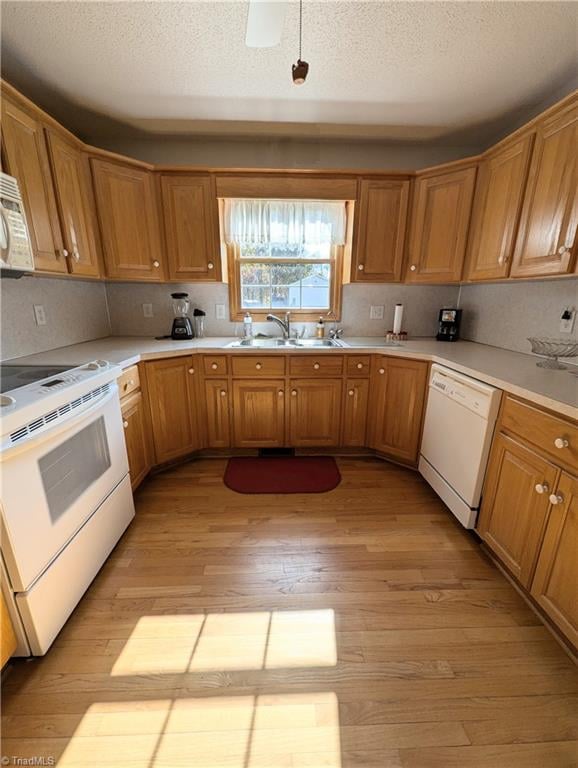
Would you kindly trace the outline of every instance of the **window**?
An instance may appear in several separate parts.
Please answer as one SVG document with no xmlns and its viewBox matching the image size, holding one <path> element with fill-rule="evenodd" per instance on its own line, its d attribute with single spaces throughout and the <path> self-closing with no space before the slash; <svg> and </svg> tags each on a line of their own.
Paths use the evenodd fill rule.
<svg viewBox="0 0 578 768">
<path fill-rule="evenodd" d="M 305 321 L 330 313 L 338 316 L 340 304 L 342 255 L 346 237 L 346 202 L 295 200 L 229 200 L 224 200 L 224 226 L 229 262 L 231 319 L 241 319 L 247 310 L 258 319 L 270 313 L 290 311 Z"/>
</svg>

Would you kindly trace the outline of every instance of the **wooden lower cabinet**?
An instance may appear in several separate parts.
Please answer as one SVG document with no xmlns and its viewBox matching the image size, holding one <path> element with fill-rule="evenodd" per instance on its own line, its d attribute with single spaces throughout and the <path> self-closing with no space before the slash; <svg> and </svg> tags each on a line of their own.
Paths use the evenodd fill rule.
<svg viewBox="0 0 578 768">
<path fill-rule="evenodd" d="M 198 374 L 191 356 L 147 362 L 145 367 L 155 456 L 155 463 L 159 464 L 185 455 L 202 447 L 202 436 L 196 383 Z"/>
<path fill-rule="evenodd" d="M 141 392 L 136 392 L 124 398 L 121 402 L 121 408 L 132 490 L 136 489 L 147 475 L 151 467 L 151 463 L 148 433 L 145 415 L 143 398 Z"/>
<path fill-rule="evenodd" d="M 558 469 L 547 460 L 515 440 L 500 433 L 494 441 L 487 475 L 485 492 L 478 525 L 478 532 L 486 543 L 524 587 L 530 586 L 549 509 L 549 496 L 556 483 Z"/>
<path fill-rule="evenodd" d="M 206 443 L 208 448 L 228 448 L 231 442 L 230 435 L 230 395 L 228 379 L 205 379 L 206 432 Z"/>
<path fill-rule="evenodd" d="M 388 357 L 380 357 L 375 360 L 372 378 L 372 392 L 370 404 L 371 422 L 369 429 L 369 446 L 391 457 L 413 465 L 417 463 L 425 402 L 428 376 L 428 366 L 427 362 Z"/>
<path fill-rule="evenodd" d="M 366 443 L 369 391 L 369 379 L 350 379 L 345 382 L 345 390 L 342 423 L 342 433 L 341 444 L 345 447 L 364 447 Z"/>
<path fill-rule="evenodd" d="M 289 445 L 297 447 L 313 447 L 338 446 L 340 441 L 341 419 L 342 379 L 292 379 L 289 383 Z"/>
<path fill-rule="evenodd" d="M 0 668 L 3 668 L 16 649 L 17 643 L 13 626 L 4 597 L 0 591 Z"/>
<path fill-rule="evenodd" d="M 251 379 L 233 381 L 233 446 L 242 448 L 279 447 L 285 445 L 285 383 L 283 379 L 266 381 Z"/>
<path fill-rule="evenodd" d="M 540 606 L 558 626 L 575 647 L 578 647 L 578 570 L 576 554 L 576 548 L 578 540 L 578 480 L 567 473 L 562 473 L 554 495 L 555 503 L 551 504 L 548 519 L 531 589 L 531 594 Z"/>
</svg>

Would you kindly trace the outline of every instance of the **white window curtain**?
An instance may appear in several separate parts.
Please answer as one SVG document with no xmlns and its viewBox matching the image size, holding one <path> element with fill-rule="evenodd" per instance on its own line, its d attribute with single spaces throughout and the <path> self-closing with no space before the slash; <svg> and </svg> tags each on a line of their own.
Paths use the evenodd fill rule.
<svg viewBox="0 0 578 768">
<path fill-rule="evenodd" d="M 346 236 L 346 203 L 339 201 L 268 200 L 263 199 L 224 199 L 224 220 L 225 240 L 227 244 L 245 245 L 272 242 L 278 244 L 296 245 L 304 243 L 315 245 L 329 242 L 333 245 L 344 245 Z"/>
</svg>

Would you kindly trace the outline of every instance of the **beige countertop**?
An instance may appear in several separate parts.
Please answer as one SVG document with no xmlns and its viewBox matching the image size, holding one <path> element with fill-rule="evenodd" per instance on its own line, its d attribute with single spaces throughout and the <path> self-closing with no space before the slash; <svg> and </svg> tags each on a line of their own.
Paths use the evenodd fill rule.
<svg viewBox="0 0 578 768">
<path fill-rule="evenodd" d="M 573 418 L 578 418 L 578 378 L 568 370 L 556 371 L 538 368 L 536 357 L 467 341 L 444 343 L 428 338 L 408 341 L 397 347 L 388 346 L 382 337 L 345 338 L 343 348 L 297 348 L 251 349 L 227 348 L 235 339 L 231 337 L 215 337 L 188 341 L 158 340 L 148 337 L 108 337 L 16 359 L 19 364 L 60 364 L 74 366 L 96 359 L 104 359 L 124 367 L 146 360 L 206 352 L 225 352 L 245 355 L 249 352 L 264 354 L 307 354 L 380 353 L 435 362 L 526 399 L 544 407 Z"/>
</svg>

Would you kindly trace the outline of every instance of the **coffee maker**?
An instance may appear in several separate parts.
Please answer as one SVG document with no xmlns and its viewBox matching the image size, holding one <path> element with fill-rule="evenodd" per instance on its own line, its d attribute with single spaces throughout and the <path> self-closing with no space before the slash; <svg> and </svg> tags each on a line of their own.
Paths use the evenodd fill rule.
<svg viewBox="0 0 578 768">
<path fill-rule="evenodd" d="M 440 310 L 439 314 L 438 329 L 436 337 L 437 341 L 455 341 L 459 339 L 459 333 L 462 309 L 445 308 Z"/>
<path fill-rule="evenodd" d="M 174 318 L 172 326 L 171 335 L 171 339 L 189 340 L 194 337 L 192 322 L 188 315 L 190 307 L 190 302 L 188 298 L 188 293 L 172 293 Z"/>
</svg>

